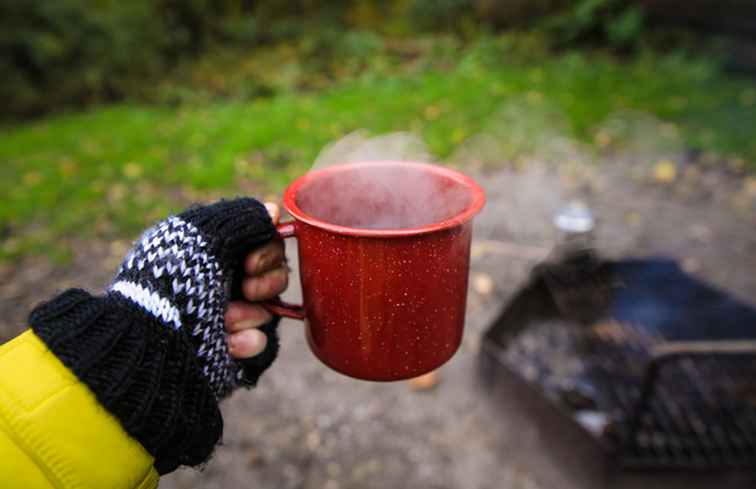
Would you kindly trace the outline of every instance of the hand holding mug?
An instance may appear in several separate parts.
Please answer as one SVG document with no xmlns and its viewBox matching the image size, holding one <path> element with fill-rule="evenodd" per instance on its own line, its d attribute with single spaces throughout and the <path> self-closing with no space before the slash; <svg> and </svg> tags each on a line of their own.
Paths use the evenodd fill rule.
<svg viewBox="0 0 756 489">
<path fill-rule="evenodd" d="M 272 315 L 259 302 L 274 298 L 280 294 L 287 288 L 289 271 L 285 258 L 283 241 L 274 240 L 248 254 L 244 261 L 244 277 L 241 288 L 244 299 L 230 302 L 225 315 L 225 327 L 228 334 L 227 339 L 230 355 L 237 360 L 249 358 L 261 353 L 266 347 L 268 337 L 258 328 L 270 322 Z M 280 210 L 275 203 L 264 203 L 274 224 L 279 224 Z"/>
</svg>

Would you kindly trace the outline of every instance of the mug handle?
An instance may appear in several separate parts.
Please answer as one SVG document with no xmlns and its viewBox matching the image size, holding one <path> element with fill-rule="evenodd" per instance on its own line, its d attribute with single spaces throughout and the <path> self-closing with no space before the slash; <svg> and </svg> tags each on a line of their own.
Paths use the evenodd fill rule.
<svg viewBox="0 0 756 489">
<path fill-rule="evenodd" d="M 285 302 L 278 297 L 261 302 L 262 307 L 273 314 L 293 319 L 302 320 L 306 319 L 303 305 L 298 305 Z M 283 223 L 279 223 L 276 227 L 278 234 L 281 239 L 296 237 L 295 230 L 295 226 L 293 221 Z"/>
</svg>

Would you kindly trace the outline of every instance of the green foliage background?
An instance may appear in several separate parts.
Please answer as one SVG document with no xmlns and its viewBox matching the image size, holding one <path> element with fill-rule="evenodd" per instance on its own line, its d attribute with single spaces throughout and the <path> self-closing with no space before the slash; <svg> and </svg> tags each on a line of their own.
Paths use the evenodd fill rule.
<svg viewBox="0 0 756 489">
<path fill-rule="evenodd" d="M 370 135 L 407 130 L 422 139 L 434 159 L 454 165 L 457 153 L 486 137 L 495 143 L 477 155 L 485 165 L 517 163 L 565 138 L 602 156 L 621 149 L 627 136 L 643 149 L 658 147 L 657 137 L 673 135 L 675 152 L 665 158 L 701 155 L 700 159 L 743 172 L 756 170 L 756 90 L 751 79 L 725 74 L 719 58 L 688 42 L 690 34 L 652 30 L 637 3 L 624 0 L 296 0 L 288 2 L 241 0 L 0 0 L 0 101 L 3 105 L 0 141 L 0 263 L 30 254 L 65 256 L 83 240 L 131 236 L 165 214 L 193 202 L 238 194 L 274 197 L 293 178 L 307 170 L 322 147 L 358 129 Z M 627 115 L 653 121 L 639 137 L 606 130 Z"/>
<path fill-rule="evenodd" d="M 368 35 L 356 36 L 343 32 L 353 30 L 381 35 L 408 36 L 424 32 L 447 32 L 469 37 L 501 28 L 541 26 L 560 44 L 586 41 L 617 47 L 632 46 L 641 37 L 643 16 L 638 7 L 628 7 L 625 0 L 423 0 L 297 0 L 285 2 L 244 0 L 0 0 L 0 69 L 4 75 L 4 83 L 0 84 L 0 97 L 5 117 L 32 116 L 63 108 L 124 99 L 154 101 L 160 95 L 151 90 L 152 81 L 162 80 L 185 60 L 220 47 L 246 49 L 306 38 L 311 55 L 327 61 L 345 53 L 337 50 L 370 50 L 378 44 Z M 264 95 L 270 92 L 261 87 L 253 87 L 244 94 Z"/>
</svg>

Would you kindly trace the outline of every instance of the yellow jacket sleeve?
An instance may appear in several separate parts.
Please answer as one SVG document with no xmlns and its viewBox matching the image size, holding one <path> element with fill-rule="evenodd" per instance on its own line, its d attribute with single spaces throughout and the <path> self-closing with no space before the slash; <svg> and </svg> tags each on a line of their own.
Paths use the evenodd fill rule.
<svg viewBox="0 0 756 489">
<path fill-rule="evenodd" d="M 137 441 L 129 437 L 115 418 L 101 406 L 86 385 L 82 384 L 47 348 L 33 332 L 28 331 L 0 347 L 0 488 L 9 489 L 155 489 L 158 483 L 158 475 L 153 466 L 153 459 Z"/>
</svg>

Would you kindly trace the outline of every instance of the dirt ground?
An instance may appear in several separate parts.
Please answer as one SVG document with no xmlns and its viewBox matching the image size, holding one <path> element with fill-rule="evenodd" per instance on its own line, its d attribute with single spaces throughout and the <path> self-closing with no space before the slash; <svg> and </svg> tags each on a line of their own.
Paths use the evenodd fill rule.
<svg viewBox="0 0 756 489">
<path fill-rule="evenodd" d="M 162 488 L 318 488 L 331 489 L 409 487 L 415 488 L 526 489 L 575 486 L 561 477 L 557 466 L 529 451 L 534 437 L 549 438 L 535 426 L 528 426 L 486 402 L 486 396 L 476 383 L 475 360 L 481 334 L 536 262 L 548 253 L 556 238 L 550 222 L 553 211 L 568 199 L 580 197 L 593 208 L 598 218 L 597 246 L 610 256 L 661 254 L 678 257 L 686 268 L 748 300 L 756 303 L 756 191 L 743 177 L 692 165 L 681 169 L 671 178 L 645 170 L 631 171 L 621 162 L 598 169 L 586 165 L 558 171 L 535 165 L 519 171 L 507 169 L 476 173 L 488 192 L 489 203 L 476 223 L 465 339 L 459 353 L 439 371 L 440 383 L 433 389 L 413 392 L 407 383 L 380 384 L 355 381 L 327 369 L 309 353 L 300 323 L 283 321 L 281 357 L 253 392 L 239 392 L 223 404 L 226 426 L 223 444 L 203 471 L 184 469 L 164 478 Z M 73 264 L 61 268 L 33 259 L 0 269 L 0 340 L 6 340 L 23 329 L 26 312 L 36 302 L 70 285 L 100 290 L 108 281 L 128 243 L 82 242 Z M 299 293 L 296 278 L 287 297 L 296 301 Z M 296 273 L 296 253 L 290 247 L 289 254 Z"/>
</svg>

